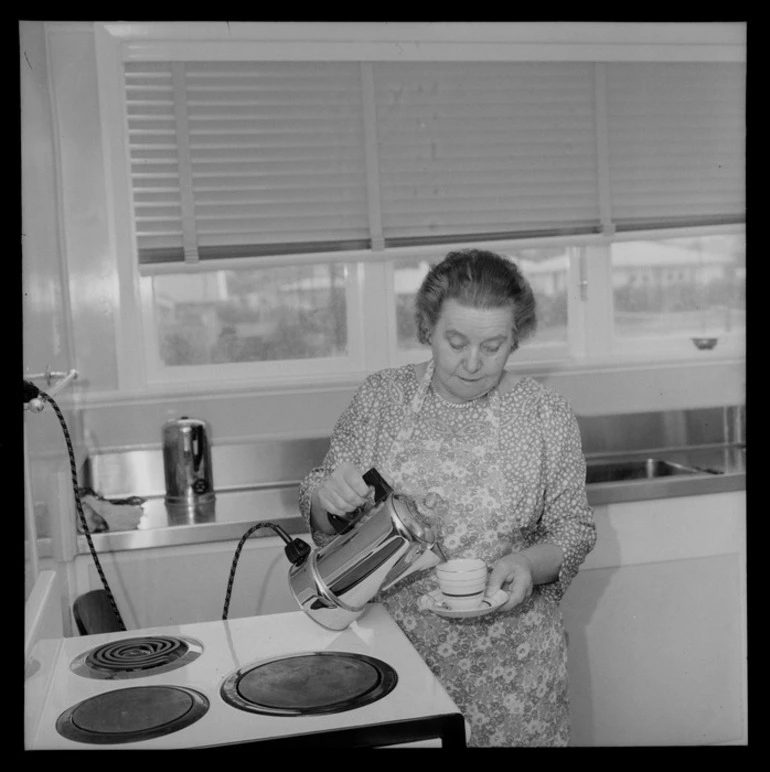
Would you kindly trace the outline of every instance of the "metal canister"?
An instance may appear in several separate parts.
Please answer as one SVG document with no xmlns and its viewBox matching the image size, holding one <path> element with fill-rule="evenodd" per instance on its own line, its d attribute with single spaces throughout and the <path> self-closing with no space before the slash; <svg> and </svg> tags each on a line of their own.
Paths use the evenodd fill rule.
<svg viewBox="0 0 770 772">
<path fill-rule="evenodd" d="M 163 455 L 166 491 L 165 502 L 171 507 L 180 507 L 193 508 L 213 502 L 215 498 L 211 457 L 210 428 L 206 421 L 184 416 L 168 421 L 162 426 Z"/>
</svg>

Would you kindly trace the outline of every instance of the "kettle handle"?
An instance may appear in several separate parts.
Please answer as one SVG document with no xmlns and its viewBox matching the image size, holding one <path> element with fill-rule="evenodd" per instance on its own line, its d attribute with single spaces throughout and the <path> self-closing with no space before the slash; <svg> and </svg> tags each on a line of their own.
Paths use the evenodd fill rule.
<svg viewBox="0 0 770 772">
<path fill-rule="evenodd" d="M 374 498 L 375 504 L 379 504 L 383 500 L 392 493 L 392 489 L 375 468 L 373 467 L 366 472 L 363 476 L 363 480 L 369 485 L 374 486 Z"/>
<path fill-rule="evenodd" d="M 374 505 L 377 505 L 392 493 L 392 489 L 375 468 L 371 468 L 361 476 L 366 483 L 374 488 Z M 343 518 L 331 513 L 327 513 L 327 518 L 337 533 L 339 534 L 347 532 L 352 526 L 366 511 L 364 505 L 355 511 L 350 519 Z"/>
</svg>

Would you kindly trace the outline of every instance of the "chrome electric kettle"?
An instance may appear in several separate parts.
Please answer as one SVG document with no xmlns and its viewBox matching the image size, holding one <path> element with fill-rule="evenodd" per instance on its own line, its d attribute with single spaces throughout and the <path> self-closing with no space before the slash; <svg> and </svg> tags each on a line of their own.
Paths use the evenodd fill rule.
<svg viewBox="0 0 770 772">
<path fill-rule="evenodd" d="M 444 559 L 438 540 L 438 525 L 419 511 L 414 498 L 394 492 L 375 469 L 370 469 L 362 478 L 374 488 L 374 502 L 367 505 L 348 523 L 330 516 L 330 522 L 341 531 L 336 538 L 322 548 L 314 549 L 299 563 L 292 566 L 289 573 L 290 589 L 302 610 L 322 626 L 335 630 L 345 629 L 366 610 L 366 605 L 379 591 L 387 589 L 410 574 L 437 564 Z"/>
<path fill-rule="evenodd" d="M 168 507 L 193 508 L 200 505 L 211 504 L 215 498 L 212 469 L 209 424 L 203 420 L 182 416 L 181 418 L 168 421 L 162 426 L 162 442 L 166 492 L 165 501 Z"/>
</svg>

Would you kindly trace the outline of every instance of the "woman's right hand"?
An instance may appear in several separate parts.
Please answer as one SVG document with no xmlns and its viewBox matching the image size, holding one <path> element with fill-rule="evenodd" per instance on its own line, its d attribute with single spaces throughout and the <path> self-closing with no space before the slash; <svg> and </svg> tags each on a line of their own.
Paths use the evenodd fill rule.
<svg viewBox="0 0 770 772">
<path fill-rule="evenodd" d="M 331 475 L 314 490 L 313 497 L 319 509 L 331 514 L 343 516 L 355 510 L 365 503 L 371 489 L 363 479 L 363 473 L 354 464 L 344 462 L 335 468 Z"/>
</svg>

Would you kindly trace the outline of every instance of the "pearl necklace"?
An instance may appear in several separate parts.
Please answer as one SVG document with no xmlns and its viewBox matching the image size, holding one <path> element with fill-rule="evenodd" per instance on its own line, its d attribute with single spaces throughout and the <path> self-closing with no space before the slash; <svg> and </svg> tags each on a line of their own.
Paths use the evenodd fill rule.
<svg viewBox="0 0 770 772">
<path fill-rule="evenodd" d="M 471 407 L 479 400 L 488 394 L 488 391 L 478 397 L 463 401 L 464 402 L 452 402 L 443 397 L 431 382 L 431 390 L 442 404 L 454 409 L 465 409 Z"/>
</svg>

